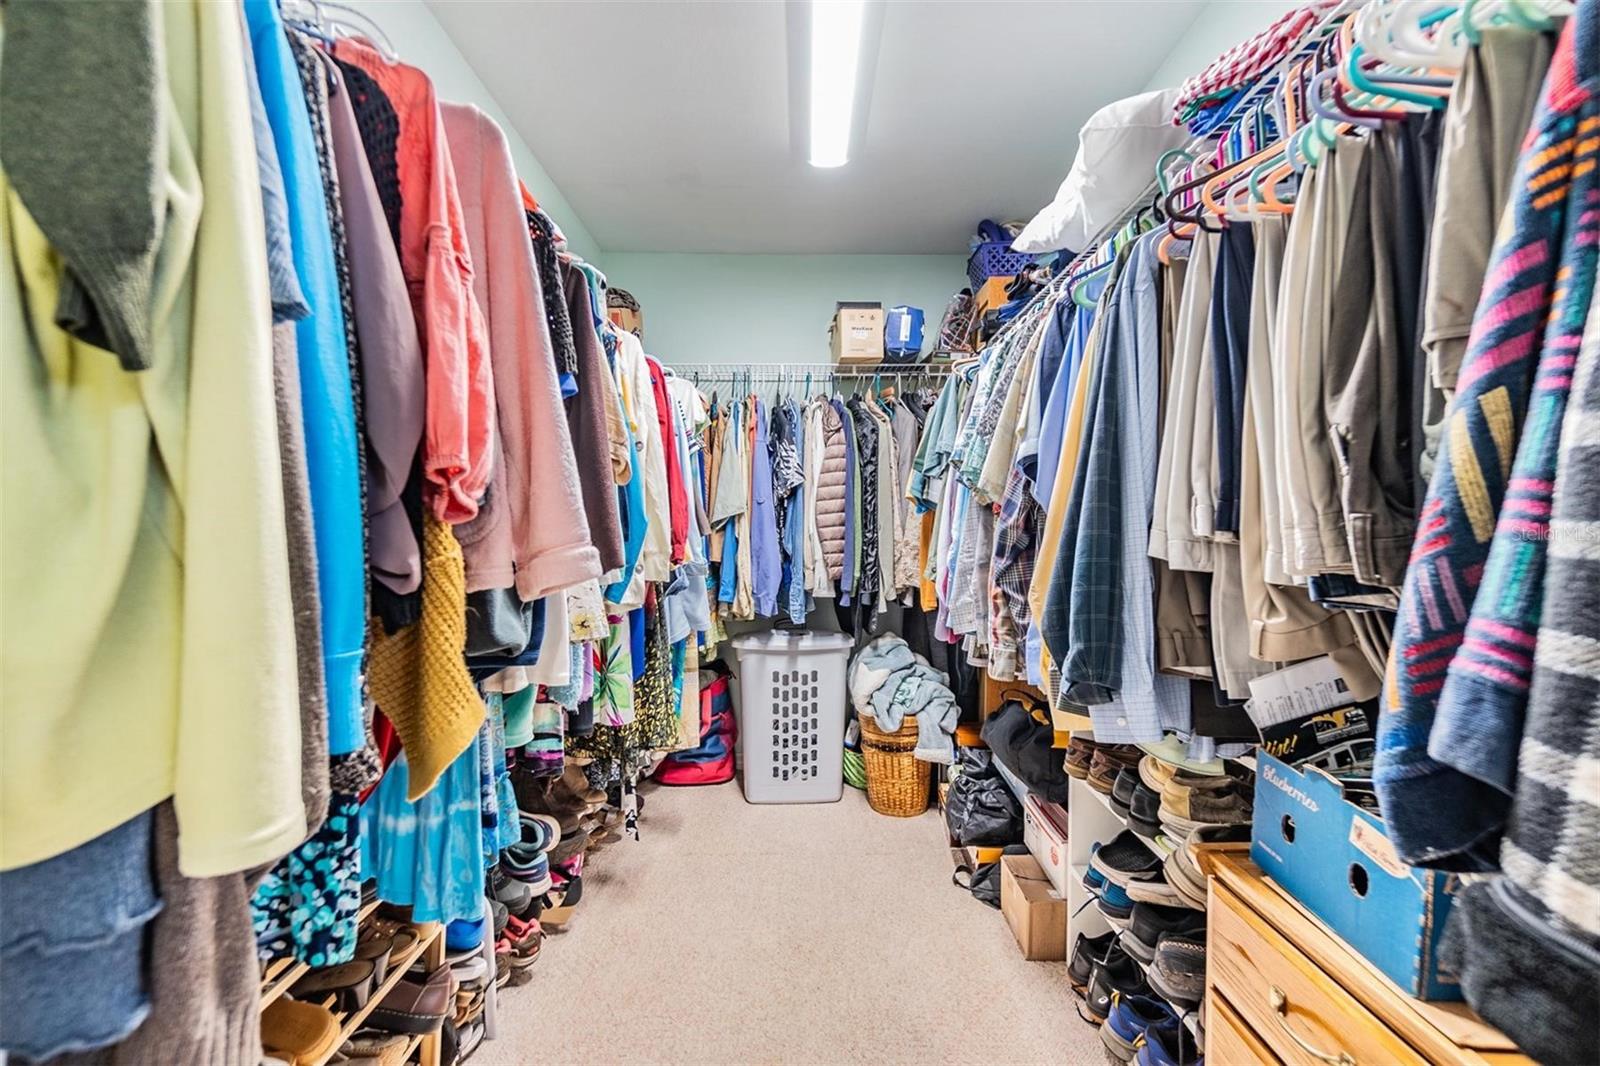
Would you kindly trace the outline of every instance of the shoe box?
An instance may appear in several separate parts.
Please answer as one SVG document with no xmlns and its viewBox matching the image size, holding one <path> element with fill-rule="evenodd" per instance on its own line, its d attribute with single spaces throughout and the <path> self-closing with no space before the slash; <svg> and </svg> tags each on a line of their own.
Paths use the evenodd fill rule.
<svg viewBox="0 0 1600 1066">
<path fill-rule="evenodd" d="M 1300 771 L 1264 752 L 1258 754 L 1250 856 L 1263 872 L 1407 993 L 1422 1000 L 1461 1000 L 1458 978 L 1440 965 L 1438 948 L 1460 880 L 1455 874 L 1411 867 L 1400 860 L 1377 814 L 1353 801 L 1361 789 L 1313 766 Z"/>
<path fill-rule="evenodd" d="M 1065 899 L 1052 886 L 1040 864 L 1030 855 L 1003 855 L 1000 860 L 1001 910 L 1026 960 L 1062 961 L 1066 958 L 1067 930 L 1067 905 Z"/>
<path fill-rule="evenodd" d="M 1030 793 L 1023 802 L 1024 829 L 1024 842 L 1058 895 L 1065 899 L 1070 874 L 1069 869 L 1067 841 L 1067 809 Z"/>
</svg>

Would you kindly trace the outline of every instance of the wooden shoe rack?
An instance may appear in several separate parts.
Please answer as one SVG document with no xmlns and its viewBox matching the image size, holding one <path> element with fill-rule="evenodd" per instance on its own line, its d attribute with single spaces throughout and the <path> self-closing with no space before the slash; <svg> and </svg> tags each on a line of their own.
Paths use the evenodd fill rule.
<svg viewBox="0 0 1600 1066">
<path fill-rule="evenodd" d="M 444 925 L 437 923 L 420 923 L 413 926 L 418 935 L 417 943 L 390 959 L 386 979 L 375 989 L 364 1007 L 354 1011 L 345 1012 L 335 1009 L 335 997 L 330 995 L 317 1002 L 331 1010 L 340 1026 L 339 1037 L 327 1055 L 314 1066 L 323 1066 L 364 1023 L 369 1013 L 398 983 L 414 963 L 421 959 L 427 972 L 432 972 L 445 963 Z M 281 958 L 268 966 L 262 983 L 261 1004 L 263 1009 L 286 993 L 310 968 L 307 964 Z M 412 1035 L 405 1054 L 408 1062 L 415 1053 L 420 1066 L 439 1066 L 441 1057 L 440 1034 L 436 1033 Z M 375 902 L 363 906 L 358 921 L 363 924 L 379 905 Z"/>
</svg>

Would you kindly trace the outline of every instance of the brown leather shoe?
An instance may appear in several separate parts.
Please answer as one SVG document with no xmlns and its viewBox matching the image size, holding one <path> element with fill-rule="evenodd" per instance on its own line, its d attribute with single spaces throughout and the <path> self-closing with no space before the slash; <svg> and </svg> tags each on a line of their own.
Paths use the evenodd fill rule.
<svg viewBox="0 0 1600 1066">
<path fill-rule="evenodd" d="M 439 1029 L 445 1019 L 454 1009 L 454 981 L 449 965 L 444 965 L 419 982 L 409 977 L 401 979 L 365 1019 L 368 1026 L 393 1032 L 410 1033 L 430 1033 Z"/>
<path fill-rule="evenodd" d="M 1087 777 L 1096 745 L 1092 738 L 1074 735 L 1070 740 L 1064 758 L 1064 770 L 1071 776 L 1081 780 Z"/>
<path fill-rule="evenodd" d="M 1096 745 L 1087 776 L 1087 782 L 1090 787 L 1106 795 L 1110 794 L 1116 778 L 1122 769 L 1136 769 L 1143 754 L 1135 745 Z"/>
</svg>

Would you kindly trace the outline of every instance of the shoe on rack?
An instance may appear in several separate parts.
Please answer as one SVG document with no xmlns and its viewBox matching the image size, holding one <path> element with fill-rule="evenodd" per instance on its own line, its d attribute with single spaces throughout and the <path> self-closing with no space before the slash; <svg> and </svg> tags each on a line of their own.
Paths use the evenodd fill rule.
<svg viewBox="0 0 1600 1066">
<path fill-rule="evenodd" d="M 548 858 L 544 852 L 523 844 L 514 844 L 502 852 L 502 864 L 510 876 L 529 885 L 535 897 L 541 896 L 550 889 L 550 874 Z"/>
<path fill-rule="evenodd" d="M 1134 745 L 1097 745 L 1093 754 L 1086 780 L 1090 787 L 1103 794 L 1110 795 L 1117 775 L 1123 768 L 1136 767 L 1142 755 Z"/>
<path fill-rule="evenodd" d="M 281 996 L 261 1011 L 261 1037 L 264 1050 L 269 1054 L 294 1066 L 310 1066 L 323 1060 L 338 1047 L 340 1023 L 326 1007 Z"/>
<path fill-rule="evenodd" d="M 366 1066 L 403 1066 L 407 1059 L 409 1040 L 405 1035 L 364 1029 L 355 1033 L 340 1049 L 340 1054 L 348 1061 Z"/>
<path fill-rule="evenodd" d="M 1112 1056 L 1122 1062 L 1131 1062 L 1148 1027 L 1171 1021 L 1178 1021 L 1178 1015 L 1165 1001 L 1153 996 L 1119 994 L 1114 999 L 1113 1005 L 1100 1029 L 1101 1041 Z"/>
<path fill-rule="evenodd" d="M 1138 764 L 1138 769 L 1141 780 L 1148 786 L 1159 793 L 1177 771 L 1177 767 L 1163 761 L 1152 755 L 1145 755 Z"/>
<path fill-rule="evenodd" d="M 1097 908 L 1107 919 L 1120 928 L 1130 918 L 1134 903 L 1123 888 L 1115 883 L 1107 882 L 1096 902 Z"/>
<path fill-rule="evenodd" d="M 1161 821 L 1178 835 L 1185 836 L 1197 828 L 1208 825 L 1234 825 L 1249 824 L 1253 811 L 1251 800 L 1233 789 L 1223 791 L 1191 791 L 1185 796 L 1179 797 L 1171 792 L 1163 793 L 1160 812 Z"/>
<path fill-rule="evenodd" d="M 1119 938 L 1123 948 L 1140 961 L 1148 965 L 1153 963 L 1156 950 L 1162 936 L 1167 933 L 1188 934 L 1203 938 L 1206 926 L 1205 913 L 1182 907 L 1168 907 L 1146 903 L 1137 903 L 1133 906 L 1128 928 Z"/>
<path fill-rule="evenodd" d="M 1114 995 L 1151 995 L 1152 991 L 1140 967 L 1119 945 L 1113 944 L 1108 950 L 1104 959 L 1096 963 L 1092 971 L 1083 1003 L 1079 1009 L 1080 1017 L 1097 1025 L 1103 1024 L 1110 1012 Z"/>
<path fill-rule="evenodd" d="M 1069 962 L 1069 981 L 1074 991 L 1081 996 L 1086 993 L 1094 965 L 1104 960 L 1108 951 L 1117 942 L 1117 933 L 1112 930 L 1091 938 L 1082 932 L 1078 934 Z"/>
<path fill-rule="evenodd" d="M 447 924 L 445 933 L 447 953 L 460 954 L 475 951 L 481 947 L 485 933 L 485 921 L 482 917 L 473 919 L 456 919 Z"/>
<path fill-rule="evenodd" d="M 1130 899 L 1136 903 L 1142 903 L 1176 907 L 1189 905 L 1169 880 L 1164 866 L 1161 874 L 1152 880 L 1130 882 L 1125 889 Z"/>
<path fill-rule="evenodd" d="M 1136 787 L 1140 784 L 1139 773 L 1136 767 L 1122 767 L 1114 778 L 1110 798 L 1110 805 L 1124 821 L 1128 820 L 1133 795 Z"/>
<path fill-rule="evenodd" d="M 453 1012 L 455 995 L 455 981 L 449 965 L 440 967 L 420 980 L 408 976 L 402 978 L 370 1012 L 366 1020 L 370 1026 L 388 1031 L 412 1034 L 436 1032 Z"/>
<path fill-rule="evenodd" d="M 1064 770 L 1070 776 L 1081 780 L 1087 778 L 1089 770 L 1097 745 L 1091 737 L 1073 735 L 1070 740 L 1064 758 Z"/>
<path fill-rule="evenodd" d="M 1160 874 L 1161 860 L 1144 840 L 1130 830 L 1124 830 L 1114 838 L 1093 851 L 1090 857 L 1090 867 L 1099 872 L 1108 882 L 1125 887 L 1131 882 L 1153 880 Z"/>
<path fill-rule="evenodd" d="M 1130 808 L 1127 817 L 1128 827 L 1140 836 L 1153 840 L 1162 835 L 1163 827 L 1160 818 L 1161 792 L 1151 788 L 1142 780 L 1138 780 L 1133 790 L 1130 800 Z"/>
<path fill-rule="evenodd" d="M 591 808 L 604 804 L 607 798 L 607 794 L 590 786 L 587 776 L 578 766 L 567 766 L 560 777 L 555 780 L 552 789 L 552 796 L 559 800 L 564 799 Z"/>
<path fill-rule="evenodd" d="M 507 875 L 499 862 L 489 868 L 488 876 L 489 894 L 491 898 L 505 905 L 511 915 L 519 917 L 524 916 L 532 904 L 535 894 L 530 886 Z"/>
<path fill-rule="evenodd" d="M 1188 1010 L 1196 1009 L 1204 998 L 1206 966 L 1206 949 L 1204 933 L 1169 933 L 1161 934 L 1149 972 L 1150 983 L 1159 994 L 1175 1006 Z"/>
<path fill-rule="evenodd" d="M 1102 842 L 1091 844 L 1089 862 L 1086 866 L 1081 882 L 1084 889 L 1092 895 L 1099 895 L 1108 881 L 1103 874 L 1094 867 L 1094 857 L 1102 846 Z"/>
<path fill-rule="evenodd" d="M 1136 1059 L 1138 1066 L 1204 1066 L 1194 1036 L 1178 1017 L 1149 1025 L 1144 1031 L 1144 1041 L 1139 1047 Z"/>
</svg>

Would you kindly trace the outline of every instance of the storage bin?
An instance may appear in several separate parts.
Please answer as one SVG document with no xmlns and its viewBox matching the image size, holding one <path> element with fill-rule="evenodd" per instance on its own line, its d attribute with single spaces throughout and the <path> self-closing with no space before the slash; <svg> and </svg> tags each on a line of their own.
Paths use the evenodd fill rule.
<svg viewBox="0 0 1600 1066">
<path fill-rule="evenodd" d="M 915 758 L 918 729 L 916 718 L 907 714 L 901 729 L 891 734 L 879 729 L 872 715 L 857 715 L 861 728 L 861 746 L 866 770 L 867 796 L 871 807 L 878 813 L 896 817 L 911 817 L 921 814 L 928 807 L 932 765 Z"/>
<path fill-rule="evenodd" d="M 1013 251 L 1010 239 L 998 241 L 985 241 L 976 247 L 969 258 L 967 265 L 968 278 L 975 293 L 982 288 L 986 280 L 992 277 L 1013 277 L 1034 261 L 1030 254 Z"/>
<path fill-rule="evenodd" d="M 745 798 L 750 803 L 810 803 L 839 801 L 843 787 L 842 764 L 846 714 L 846 667 L 853 640 L 843 634 L 772 632 L 737 637 L 731 642 L 739 657 L 738 673 Z"/>
</svg>

